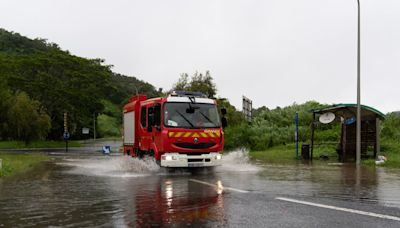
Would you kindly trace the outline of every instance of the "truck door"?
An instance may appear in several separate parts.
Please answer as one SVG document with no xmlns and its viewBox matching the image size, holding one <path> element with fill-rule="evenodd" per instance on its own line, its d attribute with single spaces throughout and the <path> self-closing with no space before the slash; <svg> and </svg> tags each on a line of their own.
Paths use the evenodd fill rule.
<svg viewBox="0 0 400 228">
<path fill-rule="evenodd" d="M 150 152 L 153 134 L 154 110 L 153 106 L 148 106 L 146 107 L 147 111 L 147 119 L 146 126 L 143 130 L 142 143 L 142 150 L 146 152 Z"/>
<path fill-rule="evenodd" d="M 158 151 L 164 151 L 163 145 L 164 147 L 163 138 L 161 132 L 162 127 L 161 108 L 161 104 L 157 104 L 154 106 L 155 124 L 154 137 L 156 146 L 157 146 Z"/>
<path fill-rule="evenodd" d="M 149 144 L 150 140 L 148 139 L 149 135 L 148 130 L 148 111 L 146 106 L 142 106 L 140 112 L 140 129 L 139 146 L 140 150 L 144 151 L 148 151 L 149 149 Z"/>
<path fill-rule="evenodd" d="M 151 142 L 149 143 L 154 143 L 157 149 L 155 150 L 160 151 L 162 151 L 163 144 L 162 140 L 161 127 L 161 104 L 157 103 L 155 105 L 150 108 L 152 114 L 149 117 L 151 124 L 151 131 L 150 128 L 148 130 L 151 136 Z"/>
</svg>

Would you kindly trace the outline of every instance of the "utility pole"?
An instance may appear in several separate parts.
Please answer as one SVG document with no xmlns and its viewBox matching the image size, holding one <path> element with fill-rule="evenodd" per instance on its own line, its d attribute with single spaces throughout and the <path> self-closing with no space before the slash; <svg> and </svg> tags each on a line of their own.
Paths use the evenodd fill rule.
<svg viewBox="0 0 400 228">
<path fill-rule="evenodd" d="M 358 8 L 358 24 L 357 45 L 357 118 L 356 125 L 357 123 L 356 130 L 356 164 L 358 165 L 360 164 L 361 156 L 361 114 L 360 93 L 360 2 L 361 1 L 357 0 Z"/>
</svg>

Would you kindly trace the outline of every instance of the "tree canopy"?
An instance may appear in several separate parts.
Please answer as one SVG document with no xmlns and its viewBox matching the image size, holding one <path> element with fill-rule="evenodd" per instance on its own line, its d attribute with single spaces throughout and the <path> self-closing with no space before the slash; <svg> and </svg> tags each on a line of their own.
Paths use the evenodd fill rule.
<svg viewBox="0 0 400 228">
<path fill-rule="evenodd" d="M 0 98 L 17 95 L 22 91 L 32 101 L 38 101 L 43 111 L 51 118 L 51 128 L 47 137 L 51 139 L 61 139 L 63 130 L 63 112 L 69 112 L 69 127 L 73 138 L 81 138 L 81 128 L 91 126 L 93 121 L 93 115 L 98 115 L 104 111 L 103 100 L 108 100 L 122 109 L 123 102 L 136 93 L 135 88 L 151 97 L 159 92 L 151 85 L 135 78 L 113 73 L 110 65 L 106 65 L 102 59 L 88 59 L 72 55 L 67 51 L 61 50 L 55 43 L 49 43 L 43 39 L 30 39 L 15 33 L 0 29 Z M 19 135 L 5 135 L 5 125 L 4 113 L 0 118 L 0 137 L 9 137 L 20 139 Z M 117 119 L 121 118 L 121 114 L 112 117 Z M 0 106 L 4 104 L 5 99 L 1 99 Z"/>
<path fill-rule="evenodd" d="M 182 73 L 177 83 L 174 84 L 172 90 L 187 91 L 196 92 L 200 92 L 204 93 L 207 97 L 211 98 L 215 98 L 215 97 L 217 93 L 217 89 L 212 77 L 209 71 L 206 71 L 205 74 L 199 73 L 197 72 L 189 78 L 189 75 L 186 73 Z"/>
</svg>

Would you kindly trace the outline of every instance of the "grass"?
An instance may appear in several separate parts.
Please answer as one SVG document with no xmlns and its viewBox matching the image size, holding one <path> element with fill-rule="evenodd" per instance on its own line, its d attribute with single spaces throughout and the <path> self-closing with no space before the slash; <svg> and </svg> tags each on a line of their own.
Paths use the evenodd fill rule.
<svg viewBox="0 0 400 228">
<path fill-rule="evenodd" d="M 288 164 L 297 162 L 296 155 L 296 149 L 295 144 L 289 144 L 285 145 L 275 146 L 263 151 L 251 151 L 250 154 L 251 158 L 254 159 L 269 163 L 280 164 Z M 330 161 L 337 162 L 337 156 L 334 145 L 321 145 L 319 146 L 315 146 L 313 153 L 313 159 L 316 160 L 322 155 L 328 156 Z M 298 156 L 301 157 L 301 143 L 299 146 Z"/>
<path fill-rule="evenodd" d="M 16 174 L 26 172 L 28 171 L 41 162 L 47 160 L 48 156 L 44 154 L 37 153 L 23 154 L 6 154 L 0 153 L 0 159 L 2 159 L 2 167 L 0 170 L 0 178 L 3 177 L 12 176 Z"/>
<path fill-rule="evenodd" d="M 295 163 L 296 161 L 295 157 L 296 157 L 294 144 L 293 144 L 288 145 L 276 146 L 264 151 L 251 151 L 249 154 L 253 160 L 254 159 L 259 160 L 263 162 L 270 163 L 278 164 L 282 163 L 286 164 Z"/>
<path fill-rule="evenodd" d="M 0 149 L 12 149 L 31 148 L 60 148 L 65 147 L 65 141 L 34 141 L 30 143 L 26 144 L 24 143 L 26 142 L 18 141 L 0 141 Z M 80 142 L 78 141 L 68 141 L 68 146 L 71 147 L 80 147 L 82 146 Z"/>
<path fill-rule="evenodd" d="M 384 164 L 378 166 L 380 166 L 392 168 L 400 168 L 400 143 L 396 140 L 382 140 L 381 149 L 381 153 L 378 155 L 382 155 L 384 156 L 388 159 L 387 160 Z M 368 159 L 370 160 L 365 160 L 364 159 L 363 164 L 371 166 L 375 166 L 375 161 L 372 159 Z"/>
</svg>

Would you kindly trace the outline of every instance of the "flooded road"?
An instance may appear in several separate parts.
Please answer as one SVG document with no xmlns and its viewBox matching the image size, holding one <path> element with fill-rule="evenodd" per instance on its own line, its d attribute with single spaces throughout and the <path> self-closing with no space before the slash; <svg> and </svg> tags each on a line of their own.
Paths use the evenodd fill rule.
<svg viewBox="0 0 400 228">
<path fill-rule="evenodd" d="M 400 171 L 381 168 L 357 168 L 353 166 L 328 166 L 327 163 L 310 165 L 300 164 L 292 166 L 275 166 L 264 164 L 254 164 L 249 161 L 245 152 L 235 152 L 224 156 L 224 165 L 213 170 L 194 170 L 180 169 L 172 171 L 161 169 L 151 160 L 142 161 L 122 156 L 53 156 L 51 161 L 43 164 L 28 175 L 0 180 L 0 227 L 52 226 L 75 227 L 152 227 L 156 226 L 173 227 L 191 226 L 202 227 L 332 227 L 342 226 L 363 227 L 400 227 L 400 221 L 395 220 L 400 217 Z M 305 205 L 301 202 L 310 202 L 316 205 Z M 371 213 L 365 215 L 358 211 Z M 340 210 L 341 207 L 352 211 Z"/>
</svg>

